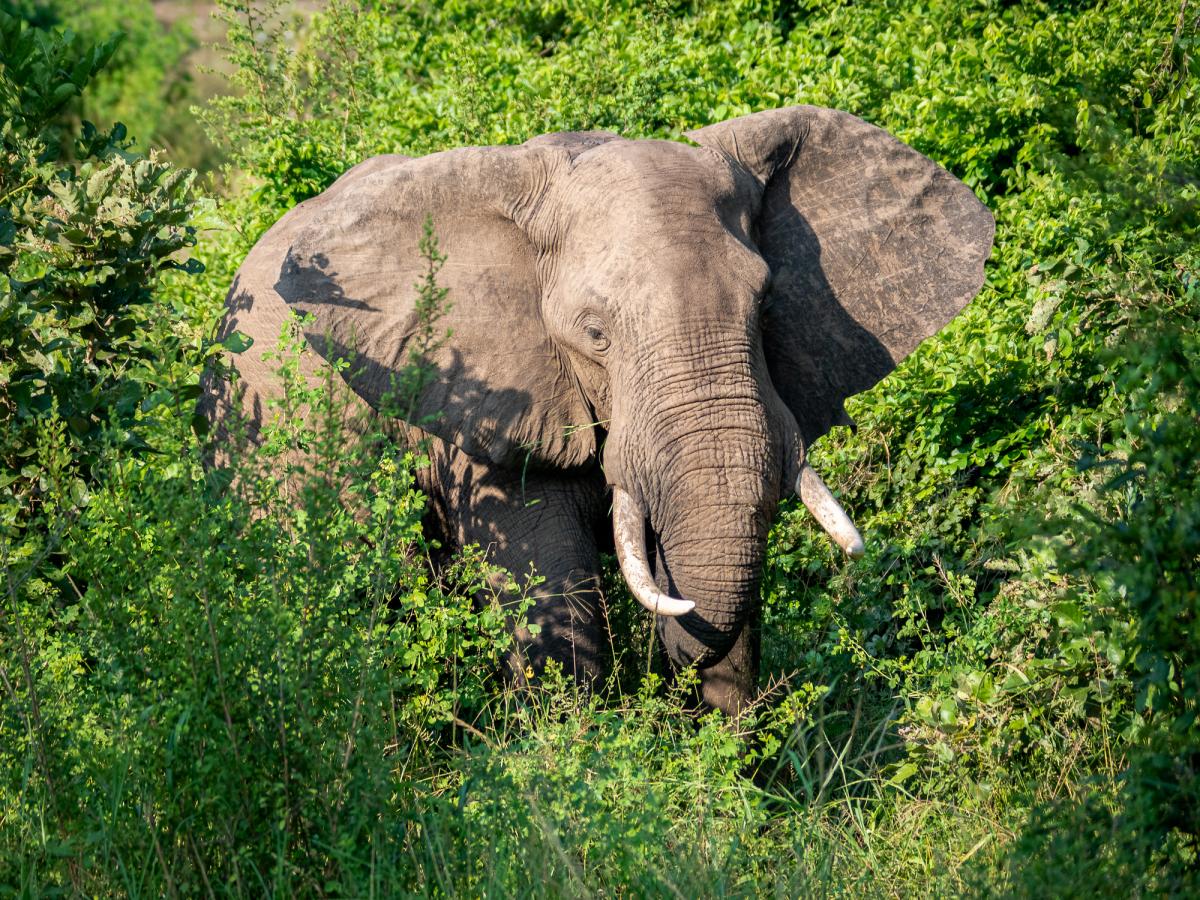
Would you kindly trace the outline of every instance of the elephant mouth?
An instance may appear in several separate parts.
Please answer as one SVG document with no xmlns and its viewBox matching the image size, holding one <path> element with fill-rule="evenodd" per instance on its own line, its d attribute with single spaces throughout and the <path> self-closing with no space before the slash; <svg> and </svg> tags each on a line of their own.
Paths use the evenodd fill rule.
<svg viewBox="0 0 1200 900">
<path fill-rule="evenodd" d="M 619 487 L 614 487 L 613 506 L 614 537 L 618 561 L 623 576 L 631 592 L 640 605 L 656 615 L 678 617 L 694 611 L 695 603 L 688 599 L 672 597 L 659 590 L 651 573 L 645 545 L 645 511 L 631 495 Z M 815 519 L 847 556 L 857 559 L 865 554 L 865 544 L 860 533 L 819 475 L 805 462 L 801 462 L 794 486 L 795 492 Z"/>
</svg>

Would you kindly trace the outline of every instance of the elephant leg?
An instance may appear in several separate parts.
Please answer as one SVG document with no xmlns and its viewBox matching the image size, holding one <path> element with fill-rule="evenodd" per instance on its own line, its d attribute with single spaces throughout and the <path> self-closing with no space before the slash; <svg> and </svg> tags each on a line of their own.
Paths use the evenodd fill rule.
<svg viewBox="0 0 1200 900">
<path fill-rule="evenodd" d="M 508 662 L 515 681 L 523 682 L 528 669 L 539 672 L 553 659 L 580 683 L 592 682 L 606 675 L 612 652 L 606 641 L 595 531 L 605 512 L 603 478 L 597 473 L 565 476 L 556 473 L 512 471 L 464 454 L 459 448 L 435 438 L 429 438 L 431 467 L 422 479 L 433 501 L 433 512 L 440 530 L 456 547 L 477 544 L 486 551 L 489 561 L 510 571 L 535 603 L 527 613 L 527 623 L 537 626 L 537 635 L 524 628 L 516 632 L 517 645 Z M 542 583 L 529 585 L 530 563 Z"/>
</svg>

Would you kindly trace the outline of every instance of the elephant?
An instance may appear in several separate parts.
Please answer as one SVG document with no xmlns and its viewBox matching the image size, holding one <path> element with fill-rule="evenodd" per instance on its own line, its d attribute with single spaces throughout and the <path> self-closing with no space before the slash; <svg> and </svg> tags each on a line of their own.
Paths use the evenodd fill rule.
<svg viewBox="0 0 1200 900">
<path fill-rule="evenodd" d="M 480 544 L 500 567 L 541 574 L 527 619 L 541 628 L 519 633 L 520 670 L 541 670 L 552 659 L 585 685 L 602 677 L 612 662 L 599 579 L 599 554 L 612 547 L 633 597 L 654 615 L 658 638 L 673 668 L 696 666 L 702 703 L 736 717 L 754 695 L 758 666 L 759 589 L 770 526 L 782 499 L 794 492 L 850 558 L 864 553 L 864 539 L 808 461 L 807 450 L 832 426 L 851 423 L 843 400 L 877 384 L 922 341 L 946 325 L 980 290 L 994 235 L 994 218 L 966 184 L 890 134 L 846 112 L 811 105 L 763 111 L 687 132 L 686 141 L 629 139 L 604 131 L 547 133 L 520 145 L 457 148 L 417 158 L 391 154 L 367 159 L 281 217 L 249 252 L 229 291 L 224 327 L 252 337 L 253 346 L 234 360 L 240 384 L 216 380 L 205 389 L 209 412 L 219 425 L 240 414 L 254 438 L 276 385 L 264 356 L 293 312 L 308 314 L 302 371 L 313 379 L 335 358 L 356 402 L 378 411 L 420 328 L 415 286 L 424 264 L 417 250 L 424 221 L 431 216 L 447 260 L 438 278 L 451 303 L 441 322 L 450 336 L 427 355 L 433 372 L 396 428 L 428 441 L 430 464 L 420 476 L 437 529 L 450 545 Z"/>
</svg>

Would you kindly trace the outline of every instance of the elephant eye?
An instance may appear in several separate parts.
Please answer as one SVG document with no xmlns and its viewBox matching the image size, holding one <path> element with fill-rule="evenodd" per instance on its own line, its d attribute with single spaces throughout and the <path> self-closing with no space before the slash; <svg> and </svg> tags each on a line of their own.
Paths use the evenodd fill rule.
<svg viewBox="0 0 1200 900">
<path fill-rule="evenodd" d="M 608 348 L 610 341 L 598 325 L 590 324 L 585 327 L 585 332 L 592 343 L 594 351 L 601 352 Z"/>
</svg>

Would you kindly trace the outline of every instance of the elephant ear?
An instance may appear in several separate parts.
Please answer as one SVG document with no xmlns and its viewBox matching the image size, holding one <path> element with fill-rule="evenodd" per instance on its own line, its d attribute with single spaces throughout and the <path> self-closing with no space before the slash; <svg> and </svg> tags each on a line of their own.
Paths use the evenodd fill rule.
<svg viewBox="0 0 1200 900">
<path fill-rule="evenodd" d="M 980 290 L 994 234 L 994 218 L 968 187 L 932 161 L 880 129 L 842 111 L 802 105 L 750 115 L 690 132 L 688 137 L 741 163 L 764 186 L 757 226 L 758 245 L 773 274 L 764 310 L 764 346 L 775 387 L 796 417 L 806 445 L 837 424 L 852 424 L 843 406 L 845 398 L 873 387 L 922 341 L 947 324 Z"/>
<path fill-rule="evenodd" d="M 453 150 L 421 158 L 376 158 L 358 165 L 323 193 L 290 211 L 256 246 L 240 270 L 228 307 L 240 318 L 281 320 L 287 308 L 314 317 L 304 335 L 322 357 L 349 361 L 343 375 L 357 394 L 374 408 L 397 396 L 396 377 L 410 362 L 413 351 L 434 345 L 424 356 L 431 373 L 406 414 L 410 422 L 478 457 L 509 465 L 575 466 L 586 463 L 596 452 L 590 410 L 543 325 L 535 249 L 526 229 L 551 178 L 568 161 L 563 149 L 496 147 Z M 448 309 L 428 329 L 417 289 L 429 266 L 419 248 L 426 218 L 430 216 L 445 262 L 435 281 L 447 291 Z"/>
</svg>

